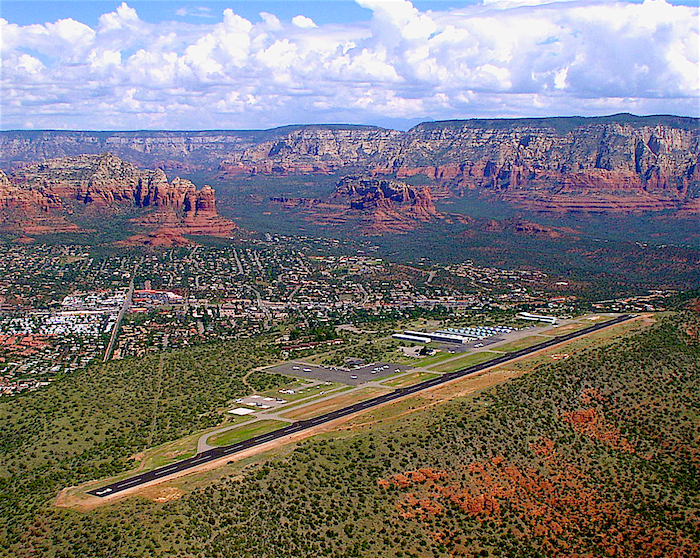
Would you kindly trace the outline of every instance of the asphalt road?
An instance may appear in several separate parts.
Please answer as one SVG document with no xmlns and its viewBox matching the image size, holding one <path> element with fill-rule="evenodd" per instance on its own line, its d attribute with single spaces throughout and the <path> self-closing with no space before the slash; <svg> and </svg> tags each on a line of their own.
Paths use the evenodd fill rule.
<svg viewBox="0 0 700 558">
<path fill-rule="evenodd" d="M 575 332 L 553 338 L 531 347 L 505 354 L 489 361 L 445 374 L 408 387 L 398 389 L 392 392 L 307 420 L 297 422 L 283 428 L 231 445 L 208 450 L 188 459 L 149 471 L 87 492 L 98 497 L 106 497 L 130 488 L 198 466 L 286 436 L 306 430 L 345 416 L 377 406 L 474 373 L 496 365 L 501 364 L 558 344 L 631 319 L 633 315 L 623 315 L 611 320 L 590 326 Z"/>
<path fill-rule="evenodd" d="M 120 326 L 124 315 L 128 308 L 131 306 L 134 289 L 134 278 L 139 265 L 137 264 L 133 271 L 126 297 L 122 306 L 118 314 L 117 319 L 113 327 L 108 345 L 104 354 L 103 362 L 107 362 L 111 357 Z"/>
</svg>

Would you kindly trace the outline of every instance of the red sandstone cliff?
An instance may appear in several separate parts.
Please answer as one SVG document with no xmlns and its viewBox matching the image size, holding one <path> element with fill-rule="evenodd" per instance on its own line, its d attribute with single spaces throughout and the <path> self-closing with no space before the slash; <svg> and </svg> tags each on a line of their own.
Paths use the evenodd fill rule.
<svg viewBox="0 0 700 558">
<path fill-rule="evenodd" d="M 163 170 L 141 170 L 111 154 L 102 154 L 55 159 L 23 168 L 8 177 L 3 173 L 0 177 L 0 210 L 3 228 L 28 233 L 36 228 L 37 222 L 41 223 L 41 232 L 49 233 L 80 229 L 67 220 L 67 215 L 82 208 L 102 213 L 119 212 L 130 207 L 142 208 L 145 214 L 132 220 L 135 224 L 151 229 L 163 229 L 163 235 L 228 235 L 235 227 L 234 223 L 222 218 L 216 213 L 214 190 L 207 185 L 198 191 L 192 182 L 178 178 L 169 183 Z"/>
<path fill-rule="evenodd" d="M 636 117 L 629 115 L 617 115 L 612 117 L 452 121 L 421 124 L 405 133 L 358 132 L 352 145 L 343 146 L 338 131 L 318 127 L 293 131 L 242 151 L 220 165 L 221 172 L 234 174 L 317 172 L 358 167 L 371 176 L 402 179 L 422 174 L 440 198 L 459 196 L 472 191 L 507 201 L 531 210 L 563 212 L 630 212 L 678 209 L 682 212 L 692 211 L 700 194 L 700 133 L 697 119 L 676 117 Z"/>
<path fill-rule="evenodd" d="M 429 188 L 415 188 L 399 181 L 353 176 L 348 176 L 339 181 L 333 194 L 327 200 L 307 199 L 272 198 L 272 201 L 282 204 L 285 208 L 298 210 L 305 214 L 306 219 L 322 226 L 333 226 L 356 223 L 359 230 L 364 234 L 404 233 L 414 229 L 422 223 L 446 217 L 435 208 Z"/>
<path fill-rule="evenodd" d="M 696 214 L 700 195 L 700 119 L 665 115 L 641 117 L 621 114 L 606 117 L 469 120 L 423 123 L 405 132 L 365 126 L 295 126 L 262 131 L 198 132 L 0 132 L 0 161 L 7 169 L 51 154 L 72 154 L 110 150 L 145 165 L 190 168 L 218 169 L 223 179 L 262 174 L 282 176 L 294 174 L 360 173 L 380 178 L 401 180 L 413 176 L 424 176 L 434 198 L 460 197 L 471 191 L 532 210 L 560 212 L 626 212 L 677 210 L 678 216 Z M 139 183 L 127 164 L 116 158 L 103 161 L 101 171 L 79 182 L 73 194 L 95 204 L 108 204 L 132 196 L 135 187 L 145 207 L 171 195 L 165 176 L 151 176 L 152 183 Z M 116 174 L 121 174 L 121 187 L 103 187 Z M 184 199 L 163 202 L 174 206 Z M 45 169 L 46 179 L 51 183 L 50 169 Z"/>
<path fill-rule="evenodd" d="M 331 203 L 349 204 L 351 209 L 363 211 L 391 213 L 399 211 L 405 216 L 420 221 L 429 221 L 440 215 L 433 203 L 430 190 L 426 188 L 416 189 L 403 182 L 392 180 L 382 180 L 352 176 L 347 176 L 340 181 L 329 201 Z"/>
</svg>

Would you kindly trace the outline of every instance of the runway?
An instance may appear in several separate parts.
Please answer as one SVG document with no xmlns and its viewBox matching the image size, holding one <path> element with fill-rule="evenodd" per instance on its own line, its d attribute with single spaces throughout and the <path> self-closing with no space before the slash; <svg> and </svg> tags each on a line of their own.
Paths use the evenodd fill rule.
<svg viewBox="0 0 700 558">
<path fill-rule="evenodd" d="M 505 363 L 538 351 L 632 319 L 635 315 L 623 315 L 611 320 L 590 326 L 571 333 L 553 338 L 536 345 L 500 356 L 488 361 L 442 375 L 408 387 L 397 389 L 392 392 L 310 419 L 297 422 L 272 432 L 242 441 L 232 445 L 208 450 L 188 459 L 149 471 L 114 483 L 106 486 L 88 491 L 89 494 L 99 497 L 107 497 L 133 487 L 137 486 L 228 456 L 233 455 L 247 449 L 309 429 L 342 417 L 420 392 L 425 390 L 483 370 L 496 365 Z"/>
</svg>

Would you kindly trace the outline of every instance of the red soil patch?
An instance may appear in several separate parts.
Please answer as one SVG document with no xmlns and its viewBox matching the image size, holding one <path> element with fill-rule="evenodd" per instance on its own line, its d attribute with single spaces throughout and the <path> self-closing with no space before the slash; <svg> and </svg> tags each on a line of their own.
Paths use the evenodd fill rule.
<svg viewBox="0 0 700 558">
<path fill-rule="evenodd" d="M 633 453 L 635 450 L 631 443 L 622 436 L 618 428 L 607 422 L 601 412 L 594 408 L 587 408 L 571 412 L 562 414 L 562 418 L 565 422 L 569 423 L 578 434 L 599 440 L 607 444 L 616 449 Z"/>
<path fill-rule="evenodd" d="M 547 459 L 554 457 L 555 451 L 555 445 L 553 441 L 547 438 L 543 437 L 540 441 L 540 443 L 531 443 L 530 446 L 533 452 L 541 458 L 546 460 Z"/>
<path fill-rule="evenodd" d="M 451 509 L 482 521 L 492 521 L 504 528 L 512 527 L 517 517 L 519 528 L 510 532 L 521 538 L 536 543 L 544 555 L 588 556 L 593 548 L 598 548 L 610 556 L 625 556 L 638 555 L 641 548 L 650 557 L 680 557 L 700 555 L 700 545 L 673 532 L 650 524 L 647 520 L 604 498 L 592 487 L 593 481 L 576 466 L 567 462 L 557 451 L 553 441 L 542 439 L 532 445 L 534 461 L 541 465 L 537 468 L 517 465 L 500 456 L 485 462 L 473 462 L 458 470 L 441 472 L 430 476 L 408 472 L 377 481 L 380 487 L 389 488 L 392 484 L 405 492 L 398 497 L 395 503 L 398 516 L 406 520 L 431 521 Z M 590 424 L 591 413 L 584 413 L 584 424 Z"/>
<path fill-rule="evenodd" d="M 391 484 L 403 488 L 410 486 L 413 484 L 422 484 L 430 480 L 431 481 L 437 480 L 445 476 L 445 472 L 436 471 L 429 468 L 422 468 L 417 470 L 408 472 L 404 474 L 400 473 L 392 476 L 389 480 L 381 479 L 378 482 L 379 486 L 387 487 Z"/>
</svg>

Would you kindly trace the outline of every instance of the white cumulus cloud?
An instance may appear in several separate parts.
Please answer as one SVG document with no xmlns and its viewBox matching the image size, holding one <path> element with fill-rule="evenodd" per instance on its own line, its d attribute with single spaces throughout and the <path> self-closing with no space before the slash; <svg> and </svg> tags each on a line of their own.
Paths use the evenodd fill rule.
<svg viewBox="0 0 700 558">
<path fill-rule="evenodd" d="M 136 10 L 130 7 L 124 2 L 115 10 L 117 11 L 104 14 L 99 18 L 99 29 L 102 31 L 114 30 L 128 28 L 138 27 L 140 22 Z"/>
<path fill-rule="evenodd" d="M 312 29 L 318 27 L 312 19 L 302 15 L 298 15 L 292 18 L 292 23 L 296 26 L 302 29 Z"/>
<path fill-rule="evenodd" d="M 489 0 L 462 8 L 421 11 L 408 0 L 356 0 L 372 14 L 366 22 L 318 24 L 302 14 L 286 21 L 266 11 L 250 21 L 228 8 L 198 23 L 180 21 L 144 22 L 127 1 L 100 17 L 94 28 L 72 17 L 44 24 L 20 25 L 0 18 L 3 128 L 242 128 L 271 126 L 299 122 L 351 122 L 406 126 L 425 119 L 608 113 L 619 112 L 697 114 L 700 94 L 698 24 L 699 8 L 673 5 L 663 0 L 646 0 L 642 3 L 618 1 Z M 194 15 L 189 7 L 179 15 Z"/>
</svg>

